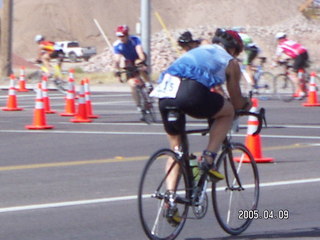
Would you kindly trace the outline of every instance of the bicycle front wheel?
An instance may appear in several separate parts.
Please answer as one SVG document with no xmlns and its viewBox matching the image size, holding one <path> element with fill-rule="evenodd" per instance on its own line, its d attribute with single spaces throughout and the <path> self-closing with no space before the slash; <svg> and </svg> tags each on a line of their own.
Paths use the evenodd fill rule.
<svg viewBox="0 0 320 240">
<path fill-rule="evenodd" d="M 274 80 L 274 91 L 276 96 L 281 100 L 285 102 L 289 102 L 293 100 L 294 99 L 295 87 L 292 80 L 285 74 L 280 74 L 276 76 Z"/>
<path fill-rule="evenodd" d="M 268 72 L 262 72 L 257 82 L 257 89 L 260 96 L 265 97 L 269 97 L 273 95 L 274 91 L 274 76 L 272 73 Z"/>
<path fill-rule="evenodd" d="M 138 196 L 138 207 L 140 219 L 144 231 L 149 238 L 157 240 L 175 239 L 183 228 L 187 217 L 189 205 L 187 200 L 190 196 L 190 190 L 188 187 L 188 180 L 186 171 L 183 165 L 174 152 L 168 149 L 162 149 L 155 153 L 148 161 L 143 171 L 140 182 Z M 178 220 L 173 222 L 168 213 L 170 204 L 169 189 L 173 191 L 175 196 L 174 201 L 176 211 L 178 215 Z"/>
<path fill-rule="evenodd" d="M 68 81 L 65 80 L 61 78 L 56 77 L 55 76 L 52 80 L 54 84 L 58 90 L 59 91 L 62 93 L 65 93 L 63 94 L 67 93 L 68 89 Z"/>
<path fill-rule="evenodd" d="M 257 208 L 259 197 L 259 179 L 257 167 L 253 157 L 249 150 L 244 145 L 236 143 L 233 143 L 226 149 L 222 151 L 217 161 L 217 167 L 220 172 L 224 174 L 225 178 L 217 183 L 213 183 L 212 194 L 213 205 L 215 214 L 220 225 L 227 233 L 234 235 L 240 234 L 247 229 L 254 218 L 252 215 Z M 250 214 L 241 215 L 242 211 L 246 211 Z"/>
</svg>

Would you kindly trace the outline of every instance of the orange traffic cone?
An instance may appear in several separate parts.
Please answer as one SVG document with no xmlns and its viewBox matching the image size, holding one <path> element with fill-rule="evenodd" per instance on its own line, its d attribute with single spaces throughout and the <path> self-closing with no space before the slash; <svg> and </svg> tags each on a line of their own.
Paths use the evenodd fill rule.
<svg viewBox="0 0 320 240">
<path fill-rule="evenodd" d="M 89 118 L 96 118 L 100 117 L 98 115 L 94 115 L 93 113 L 91 100 L 90 95 L 91 95 L 89 83 L 89 79 L 86 78 L 84 81 L 85 100 L 86 104 L 87 112 Z"/>
<path fill-rule="evenodd" d="M 317 100 L 317 96 L 316 87 L 317 87 L 315 81 L 316 73 L 312 71 L 310 80 L 309 85 L 308 99 L 307 102 L 303 103 L 302 105 L 306 107 L 316 107 L 320 106 L 320 104 Z"/>
<path fill-rule="evenodd" d="M 7 105 L 7 106 L 1 109 L 4 111 L 20 111 L 24 109 L 22 108 L 17 107 L 17 99 L 15 91 L 16 91 L 15 84 L 15 77 L 12 73 L 10 76 L 10 85 L 8 94 Z"/>
<path fill-rule="evenodd" d="M 47 123 L 46 122 L 46 119 L 43 101 L 43 99 L 41 83 L 39 83 L 38 86 L 37 90 L 36 88 L 37 93 L 35 102 L 34 117 L 33 121 L 33 125 L 26 125 L 25 128 L 32 130 L 51 129 L 55 126 L 45 124 Z"/>
<path fill-rule="evenodd" d="M 249 116 L 248 121 L 248 127 L 246 139 L 245 144 L 246 146 L 250 151 L 254 158 L 257 163 L 265 163 L 272 162 L 275 160 L 272 158 L 267 158 L 262 156 L 262 145 L 261 138 L 259 134 L 255 135 L 252 134 L 257 130 L 258 123 L 259 125 L 257 118 L 253 116 Z M 252 108 L 249 110 L 254 113 L 257 109 L 258 105 L 258 99 L 254 98 L 252 100 L 253 104 Z M 247 156 L 242 156 L 241 159 L 238 158 L 234 160 L 238 161 L 249 162 L 249 160 Z"/>
<path fill-rule="evenodd" d="M 50 104 L 50 100 L 48 94 L 48 75 L 45 73 L 43 73 L 42 78 L 42 94 L 44 106 L 45 113 L 50 114 L 56 113 L 56 111 L 51 110 Z"/>
<path fill-rule="evenodd" d="M 75 116 L 75 118 L 69 120 L 72 122 L 77 123 L 84 123 L 93 122 L 88 117 L 86 105 L 85 101 L 84 90 L 84 79 L 83 81 L 82 79 L 79 93 L 78 108 L 78 112 Z"/>
<path fill-rule="evenodd" d="M 23 92 L 27 92 L 30 90 L 26 89 L 25 73 L 25 68 L 23 65 L 20 69 L 19 84 L 19 89 L 16 91 Z"/>
<path fill-rule="evenodd" d="M 69 73 L 68 84 L 68 88 L 65 103 L 65 112 L 61 113 L 60 116 L 75 116 L 76 112 L 75 101 L 75 93 L 74 78 L 73 76 L 74 70 L 70 70 Z"/>
</svg>

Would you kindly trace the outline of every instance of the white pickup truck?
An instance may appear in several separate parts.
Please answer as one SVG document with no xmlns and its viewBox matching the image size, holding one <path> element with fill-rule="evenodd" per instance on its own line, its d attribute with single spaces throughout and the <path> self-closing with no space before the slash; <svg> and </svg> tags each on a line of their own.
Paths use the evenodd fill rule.
<svg viewBox="0 0 320 240">
<path fill-rule="evenodd" d="M 64 53 L 65 54 L 65 58 L 68 58 L 71 62 L 75 62 L 79 59 L 83 59 L 87 61 L 89 60 L 89 58 L 96 54 L 96 48 L 94 47 L 80 47 L 80 45 L 78 41 L 60 41 L 55 43 L 59 46 L 60 46 Z"/>
</svg>

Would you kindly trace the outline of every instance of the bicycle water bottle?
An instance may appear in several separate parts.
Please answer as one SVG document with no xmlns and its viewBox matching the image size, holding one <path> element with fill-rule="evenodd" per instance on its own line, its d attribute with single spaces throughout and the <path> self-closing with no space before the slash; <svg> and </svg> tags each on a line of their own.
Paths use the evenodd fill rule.
<svg viewBox="0 0 320 240">
<path fill-rule="evenodd" d="M 189 163 L 192 170 L 194 181 L 195 184 L 197 184 L 200 178 L 200 171 L 198 163 L 198 161 L 195 155 L 191 154 L 190 153 Z"/>
</svg>

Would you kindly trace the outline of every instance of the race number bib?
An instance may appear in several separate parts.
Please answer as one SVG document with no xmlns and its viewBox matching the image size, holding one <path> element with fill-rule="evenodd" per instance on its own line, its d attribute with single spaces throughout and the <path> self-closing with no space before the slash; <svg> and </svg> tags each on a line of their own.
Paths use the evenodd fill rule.
<svg viewBox="0 0 320 240">
<path fill-rule="evenodd" d="M 162 82 L 153 90 L 150 94 L 151 97 L 162 98 L 175 98 L 177 94 L 181 80 L 178 77 L 170 75 L 171 74 L 165 74 L 165 75 Z"/>
</svg>

